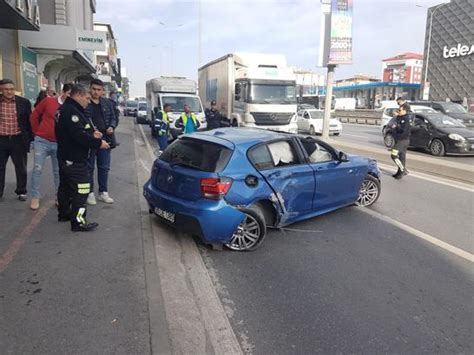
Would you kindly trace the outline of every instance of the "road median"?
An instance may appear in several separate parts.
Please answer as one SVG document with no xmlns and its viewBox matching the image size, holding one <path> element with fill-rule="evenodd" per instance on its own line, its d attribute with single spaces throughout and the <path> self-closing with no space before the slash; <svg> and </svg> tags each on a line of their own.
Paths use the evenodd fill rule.
<svg viewBox="0 0 474 355">
<path fill-rule="evenodd" d="M 461 181 L 465 183 L 474 184 L 474 168 L 471 164 L 442 160 L 442 158 L 437 158 L 429 156 L 422 156 L 410 154 L 408 150 L 407 157 L 407 165 L 409 170 L 417 171 L 430 174 Z M 391 164 L 392 162 L 390 155 L 387 149 L 366 146 L 358 144 L 338 140 L 330 139 L 328 142 L 339 149 L 345 152 L 369 157 L 377 160 L 377 162 Z"/>
</svg>

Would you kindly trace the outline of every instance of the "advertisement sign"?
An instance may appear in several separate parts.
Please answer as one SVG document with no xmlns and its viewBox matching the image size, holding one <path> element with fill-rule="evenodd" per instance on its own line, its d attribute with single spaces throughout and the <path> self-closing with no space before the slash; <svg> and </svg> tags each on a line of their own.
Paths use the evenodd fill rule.
<svg viewBox="0 0 474 355">
<path fill-rule="evenodd" d="M 331 7 L 331 25 L 330 40 L 329 59 L 328 64 L 338 65 L 339 64 L 352 64 L 352 6 L 353 0 L 332 0 Z"/>
<path fill-rule="evenodd" d="M 37 55 L 32 51 L 24 47 L 21 47 L 22 64 L 23 92 L 23 96 L 27 98 L 34 103 L 39 92 L 38 78 L 37 69 Z"/>
</svg>

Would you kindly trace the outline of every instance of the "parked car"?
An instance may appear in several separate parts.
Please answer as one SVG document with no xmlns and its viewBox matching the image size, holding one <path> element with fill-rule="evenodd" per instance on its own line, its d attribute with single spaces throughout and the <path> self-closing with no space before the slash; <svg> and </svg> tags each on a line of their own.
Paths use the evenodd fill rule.
<svg viewBox="0 0 474 355">
<path fill-rule="evenodd" d="M 139 124 L 150 124 L 147 111 L 147 102 L 145 101 L 140 101 L 142 102 L 138 102 L 136 116 L 136 123 Z"/>
<path fill-rule="evenodd" d="M 127 116 L 135 116 L 137 111 L 138 103 L 138 101 L 134 100 L 127 100 L 125 106 L 124 111 L 124 115 Z"/>
<path fill-rule="evenodd" d="M 381 125 L 383 130 L 389 121 L 392 119 L 395 112 L 399 108 L 398 104 L 394 103 L 396 104 L 392 106 L 388 106 L 383 109 Z M 411 105 L 411 109 L 413 113 L 436 113 L 437 111 L 432 108 L 427 106 Z"/>
<path fill-rule="evenodd" d="M 302 132 L 307 132 L 311 135 L 322 134 L 323 126 L 324 110 L 309 109 L 311 110 L 304 110 L 298 111 L 297 116 L 297 120 L 298 130 Z M 340 121 L 331 117 L 329 125 L 329 133 L 338 136 L 342 131 L 342 125 Z"/>
<path fill-rule="evenodd" d="M 256 249 L 264 240 L 267 227 L 280 227 L 329 212 L 349 205 L 369 206 L 376 202 L 381 192 L 380 173 L 375 160 L 353 155 L 346 155 L 321 140 L 312 137 L 251 128 L 221 128 L 215 130 L 184 135 L 170 145 L 154 163 L 151 176 L 144 186 L 144 195 L 149 205 L 149 210 L 161 220 L 180 230 L 199 236 L 207 243 L 214 245 L 224 245 L 231 250 L 244 251 Z"/>
<path fill-rule="evenodd" d="M 467 112 L 465 108 L 461 105 L 457 103 L 452 102 L 438 101 L 417 101 L 413 103 L 420 106 L 422 105 L 430 107 L 439 112 L 458 120 L 465 125 L 469 127 L 474 127 L 474 114 Z"/>
<path fill-rule="evenodd" d="M 421 148 L 427 150 L 433 155 L 438 156 L 442 156 L 446 154 L 461 155 L 474 155 L 474 130 L 469 129 L 457 120 L 449 116 L 439 113 L 416 113 L 414 119 L 411 129 L 409 148 Z M 393 138 L 389 129 L 384 129 L 384 142 L 393 141 Z M 390 136 L 389 140 L 386 136 Z"/>
</svg>

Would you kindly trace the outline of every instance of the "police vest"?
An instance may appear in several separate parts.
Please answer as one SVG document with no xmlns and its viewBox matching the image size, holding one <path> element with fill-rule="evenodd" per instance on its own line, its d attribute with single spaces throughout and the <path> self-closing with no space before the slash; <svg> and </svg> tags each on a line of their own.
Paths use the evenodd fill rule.
<svg viewBox="0 0 474 355">
<path fill-rule="evenodd" d="M 163 111 L 164 110 L 161 110 L 162 116 L 162 121 L 166 123 L 167 124 L 169 124 L 169 121 L 167 112 Z"/>
<path fill-rule="evenodd" d="M 182 120 L 184 128 L 186 127 L 188 118 L 186 114 L 186 113 L 183 112 L 181 115 Z M 197 118 L 195 114 L 193 113 L 191 113 L 191 119 L 192 119 L 195 126 L 197 126 Z"/>
</svg>

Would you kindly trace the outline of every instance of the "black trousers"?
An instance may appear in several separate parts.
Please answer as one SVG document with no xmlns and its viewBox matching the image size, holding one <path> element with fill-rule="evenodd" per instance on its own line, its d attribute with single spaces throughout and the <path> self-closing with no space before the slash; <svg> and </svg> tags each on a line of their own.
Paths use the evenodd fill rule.
<svg viewBox="0 0 474 355">
<path fill-rule="evenodd" d="M 393 147 L 391 151 L 391 157 L 393 161 L 394 161 L 398 168 L 398 171 L 402 172 L 406 170 L 406 154 L 409 144 L 409 140 L 407 139 L 405 140 L 401 140 L 396 142 Z"/>
<path fill-rule="evenodd" d="M 87 211 L 86 207 L 87 197 L 90 191 L 90 179 L 87 164 L 86 162 L 70 162 L 59 160 L 59 166 L 60 182 L 58 190 L 58 212 L 60 218 L 70 218 L 71 222 L 71 226 L 75 226 L 87 223 L 86 218 Z"/>
<path fill-rule="evenodd" d="M 20 135 L 10 136 L 0 136 L 0 196 L 2 196 L 4 190 L 5 184 L 6 166 L 10 156 L 15 167 L 16 177 L 16 188 L 15 193 L 18 195 L 27 193 L 27 148 L 21 134 Z"/>
</svg>

